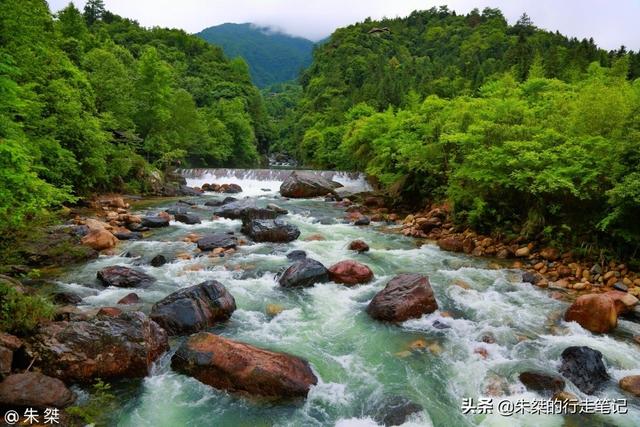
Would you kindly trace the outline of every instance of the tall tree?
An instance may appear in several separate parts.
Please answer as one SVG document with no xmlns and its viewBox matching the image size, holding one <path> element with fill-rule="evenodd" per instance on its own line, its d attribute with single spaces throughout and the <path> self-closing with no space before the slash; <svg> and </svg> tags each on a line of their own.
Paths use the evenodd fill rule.
<svg viewBox="0 0 640 427">
<path fill-rule="evenodd" d="M 102 18 L 106 11 L 105 5 L 103 0 L 88 0 L 84 8 L 84 16 L 86 21 L 89 26 Z"/>
</svg>

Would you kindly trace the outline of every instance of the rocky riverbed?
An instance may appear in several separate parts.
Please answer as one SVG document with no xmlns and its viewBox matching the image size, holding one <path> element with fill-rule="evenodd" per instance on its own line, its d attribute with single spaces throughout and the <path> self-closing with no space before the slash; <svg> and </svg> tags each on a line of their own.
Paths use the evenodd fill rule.
<svg viewBox="0 0 640 427">
<path fill-rule="evenodd" d="M 42 325 L 32 337 L 0 336 L 1 356 L 15 358 L 1 374 L 6 377 L 0 386 L 2 401 L 18 405 L 53 406 L 83 405 L 89 385 L 99 377 L 110 382 L 117 401 L 105 418 L 112 425 L 221 425 L 434 425 L 438 426 L 495 425 L 637 425 L 640 421 L 638 394 L 640 346 L 632 337 L 640 335 L 640 324 L 632 317 L 638 302 L 630 292 L 610 292 L 603 277 L 610 271 L 621 281 L 634 275 L 609 266 L 582 288 L 585 276 L 560 253 L 553 261 L 532 248 L 523 256 L 524 243 L 512 248 L 447 226 L 447 214 L 433 209 L 408 218 L 389 212 L 378 198 L 349 198 L 331 180 L 302 176 L 281 186 L 277 180 L 206 182 L 192 177 L 187 184 L 207 189 L 181 199 L 160 200 L 143 206 L 116 196 L 98 201 L 99 215 L 94 218 L 78 217 L 71 226 L 84 246 L 100 256 L 70 268 L 55 277 L 55 293 L 66 305 L 59 308 L 55 321 Z M 484 397 L 509 400 L 551 398 L 566 401 L 594 398 L 628 399 L 628 415 L 532 415 L 462 414 L 462 399 Z M 507 264 L 470 254 L 490 255 L 508 249 L 513 260 Z M 17 391 L 26 388 L 39 402 L 30 402 Z M 38 391 L 57 389 L 56 398 Z"/>
</svg>

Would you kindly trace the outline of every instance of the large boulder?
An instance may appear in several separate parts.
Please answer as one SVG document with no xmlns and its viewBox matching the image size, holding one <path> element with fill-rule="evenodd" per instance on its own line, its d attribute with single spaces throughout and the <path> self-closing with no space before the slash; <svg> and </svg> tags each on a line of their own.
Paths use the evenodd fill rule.
<svg viewBox="0 0 640 427">
<path fill-rule="evenodd" d="M 585 346 L 573 346 L 565 349 L 561 355 L 561 360 L 560 373 L 575 384 L 581 391 L 587 394 L 593 394 L 601 388 L 610 378 L 602 359 L 602 353 L 598 351 Z"/>
<path fill-rule="evenodd" d="M 230 194 L 234 194 L 239 193 L 243 191 L 240 185 L 234 183 L 231 183 L 227 184 L 223 184 L 218 188 L 218 192 Z"/>
<path fill-rule="evenodd" d="M 324 283 L 329 281 L 329 273 L 326 267 L 320 262 L 310 258 L 305 258 L 291 264 L 280 276 L 278 280 L 281 286 L 287 288 L 309 287 L 314 285 L 316 283 Z"/>
<path fill-rule="evenodd" d="M 153 362 L 169 349 L 167 334 L 159 325 L 140 312 L 124 312 L 114 317 L 99 315 L 89 320 L 66 321 L 54 322 L 41 326 L 28 341 L 28 354 L 35 359 L 35 363 L 44 374 L 55 377 L 67 382 L 90 382 L 97 378 L 106 379 L 143 377 L 147 375 Z"/>
<path fill-rule="evenodd" d="M 370 282 L 373 278 L 373 271 L 367 266 L 358 262 L 350 260 L 345 260 L 335 264 L 329 268 L 329 276 L 332 281 L 350 286 Z"/>
<path fill-rule="evenodd" d="M 330 181 L 315 173 L 309 172 L 294 171 L 289 175 L 281 185 L 280 190 L 281 195 L 285 197 L 296 198 L 307 198 L 323 196 L 329 193 L 334 193 L 335 185 Z"/>
<path fill-rule="evenodd" d="M 118 238 L 113 234 L 105 229 L 92 229 L 81 239 L 81 243 L 95 250 L 99 251 L 114 248 L 118 242 Z"/>
<path fill-rule="evenodd" d="M 617 325 L 617 321 L 618 315 L 626 311 L 638 301 L 631 295 L 617 291 L 612 291 L 602 294 L 589 294 L 578 297 L 565 313 L 564 319 L 569 322 L 574 321 L 578 323 L 584 328 L 595 333 L 605 333 L 614 329 Z"/>
<path fill-rule="evenodd" d="M 112 266 L 101 269 L 97 274 L 97 278 L 106 286 L 112 286 L 126 288 L 145 288 L 151 286 L 156 280 L 155 278 L 139 270 L 122 266 Z"/>
<path fill-rule="evenodd" d="M 271 220 L 262 220 L 258 219 L 245 222 L 242 227 L 242 232 L 248 236 L 256 242 L 290 242 L 297 239 L 300 234 L 300 230 L 295 226 L 279 219 Z"/>
<path fill-rule="evenodd" d="M 214 214 L 218 216 L 230 219 L 239 219 L 245 222 L 258 219 L 274 219 L 288 212 L 273 205 L 267 206 L 266 208 L 258 207 L 255 199 L 245 199 L 228 203 L 227 203 L 214 210 Z"/>
<path fill-rule="evenodd" d="M 367 308 L 367 313 L 375 319 L 384 321 L 401 322 L 413 318 L 418 318 L 425 314 L 431 313 L 438 309 L 438 306 L 434 294 L 427 277 L 419 274 L 400 274 L 392 279 L 381 292 L 375 295 Z"/>
<path fill-rule="evenodd" d="M 219 248 L 227 249 L 236 248 L 237 244 L 237 239 L 234 235 L 225 233 L 216 233 L 212 234 L 206 235 L 197 240 L 197 245 L 200 250 L 205 251 L 210 251 L 214 249 Z"/>
<path fill-rule="evenodd" d="M 74 393 L 69 390 L 61 380 L 47 376 L 37 372 L 26 372 L 8 376 L 0 385 L 0 401 L 2 405 L 14 407 L 57 408 L 62 408 L 68 406 L 74 402 L 75 398 Z"/>
<path fill-rule="evenodd" d="M 201 219 L 198 215 L 186 213 L 176 213 L 174 216 L 175 220 L 178 222 L 184 223 L 190 225 L 200 224 L 201 223 Z"/>
<path fill-rule="evenodd" d="M 216 324 L 228 320 L 237 307 L 233 297 L 222 284 L 214 280 L 210 280 L 197 285 L 178 290 L 153 305 L 150 317 L 171 335 L 187 334 L 199 331 Z"/>
<path fill-rule="evenodd" d="M 144 216 L 141 221 L 141 227 L 154 228 L 168 227 L 170 224 L 170 219 L 165 216 Z"/>
<path fill-rule="evenodd" d="M 171 362 L 173 370 L 189 375 L 206 384 L 218 389 L 271 399 L 286 399 L 306 397 L 311 386 L 318 382 L 307 361 L 292 355 L 269 351 L 209 333 L 202 332 L 191 336 L 179 347 Z"/>
</svg>

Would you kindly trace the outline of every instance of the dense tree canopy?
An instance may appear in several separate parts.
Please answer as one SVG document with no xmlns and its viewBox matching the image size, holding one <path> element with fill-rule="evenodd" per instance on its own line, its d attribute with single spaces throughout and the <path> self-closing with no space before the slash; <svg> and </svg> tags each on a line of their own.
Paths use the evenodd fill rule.
<svg viewBox="0 0 640 427">
<path fill-rule="evenodd" d="M 622 49 L 610 53 L 596 47 L 592 40 L 576 40 L 538 29 L 525 14 L 511 27 L 496 8 L 460 16 L 443 8 L 413 13 L 408 17 L 375 22 L 370 20 L 337 30 L 326 44 L 316 50 L 313 65 L 300 77 L 303 91 L 286 148 L 309 166 L 362 170 L 378 178 L 385 187 L 398 190 L 412 206 L 419 200 L 451 201 L 458 222 L 486 232 L 514 233 L 574 245 L 603 244 L 633 253 L 640 243 L 640 229 L 636 218 L 640 217 L 640 80 L 639 55 Z"/>
<path fill-rule="evenodd" d="M 110 14 L 100 0 L 88 1 L 82 14 L 72 3 L 53 17 L 44 0 L 0 0 L 0 31 L 0 163 L 0 230 L 8 229 L 45 208 L 91 191 L 142 191 L 154 169 L 164 169 L 186 164 L 202 166 L 252 166 L 258 162 L 258 149 L 265 151 L 272 132 L 260 93 L 251 83 L 246 64 L 241 60 L 228 61 L 220 49 L 182 31 L 157 28 L 145 29 L 133 21 Z"/>
</svg>

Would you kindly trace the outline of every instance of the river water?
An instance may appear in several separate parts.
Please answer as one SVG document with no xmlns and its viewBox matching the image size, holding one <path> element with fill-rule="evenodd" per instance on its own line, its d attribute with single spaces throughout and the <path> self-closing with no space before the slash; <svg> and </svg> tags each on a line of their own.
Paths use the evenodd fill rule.
<svg viewBox="0 0 640 427">
<path fill-rule="evenodd" d="M 245 191 L 238 196 L 256 197 L 259 204 L 276 203 L 290 211 L 286 219 L 300 228 L 301 238 L 289 244 L 258 244 L 241 246 L 236 254 L 223 258 L 197 257 L 195 245 L 181 241 L 187 234 L 232 230 L 239 232 L 241 222 L 223 219 L 211 220 L 211 210 L 202 206 L 191 210 L 204 218 L 201 225 L 188 225 L 172 222 L 168 228 L 158 230 L 142 241 L 121 243 L 121 256 L 105 256 L 69 271 L 60 281 L 60 288 L 82 295 L 85 306 L 112 306 L 132 290 L 96 287 L 96 271 L 110 265 L 134 265 L 159 279 L 149 290 L 136 289 L 143 302 L 141 309 L 147 313 L 153 303 L 177 289 L 212 279 L 222 282 L 235 297 L 238 308 L 227 323 L 211 330 L 215 333 L 269 349 L 291 353 L 309 360 L 319 380 L 305 401 L 282 404 L 254 402 L 219 391 L 170 370 L 168 354 L 159 361 L 146 379 L 115 384 L 113 390 L 118 398 L 117 408 L 109 414 L 112 426 L 373 426 L 377 408 L 390 396 L 403 396 L 423 406 L 424 410 L 410 418 L 406 426 L 640 426 L 640 405 L 630 399 L 628 415 L 573 416 L 517 414 L 506 418 L 497 414 L 462 415 L 462 398 L 541 399 L 539 395 L 526 391 L 516 377 L 524 370 L 558 371 L 560 353 L 570 345 L 586 345 L 602 352 L 612 381 L 597 397 L 612 399 L 629 398 L 618 389 L 617 381 L 625 375 L 640 374 L 640 347 L 627 338 L 640 332 L 640 325 L 622 320 L 615 335 L 594 335 L 576 325 L 559 320 L 567 304 L 552 298 L 551 293 L 521 282 L 521 273 L 514 270 L 492 268 L 489 261 L 441 251 L 434 244 L 422 244 L 387 229 L 385 224 L 357 227 L 343 223 L 344 211 L 322 200 L 283 200 L 277 193 L 283 175 L 269 172 L 185 171 L 190 186 L 206 182 L 238 182 Z M 369 301 L 395 274 L 413 272 L 428 275 L 441 309 L 434 313 L 396 326 L 372 321 L 364 311 Z M 351 288 L 329 283 L 293 292 L 280 290 L 274 275 L 289 263 L 285 253 L 298 248 L 327 266 L 344 259 L 354 259 L 371 267 L 376 277 L 372 283 Z M 195 255 L 192 260 L 176 260 L 155 269 L 147 262 L 158 253 L 172 259 L 181 252 Z M 372 249 L 366 254 L 356 254 L 345 247 L 356 237 L 365 240 Z M 331 175 L 351 187 L 366 187 L 361 178 L 351 175 Z M 280 304 L 285 310 L 271 319 L 264 311 L 267 304 Z M 204 197 L 192 199 L 200 204 L 225 196 L 208 192 Z M 158 212 L 172 203 L 167 202 L 143 209 L 145 213 Z M 567 390 L 583 398 L 587 397 L 567 381 Z M 319 234 L 326 240 L 304 241 L 307 236 Z M 487 333 L 495 337 L 495 343 L 483 342 Z M 177 338 L 170 343 L 175 350 L 181 339 Z M 420 339 L 417 350 L 409 345 Z"/>
</svg>

